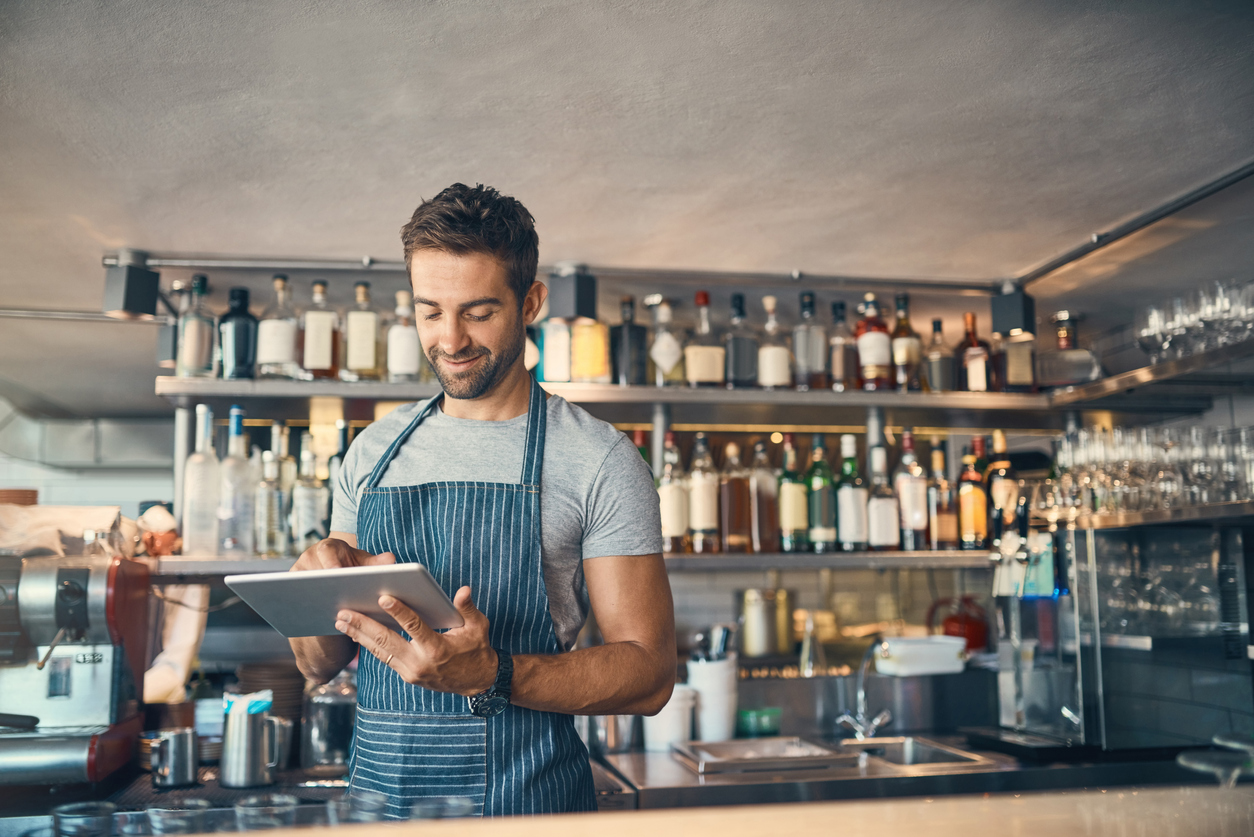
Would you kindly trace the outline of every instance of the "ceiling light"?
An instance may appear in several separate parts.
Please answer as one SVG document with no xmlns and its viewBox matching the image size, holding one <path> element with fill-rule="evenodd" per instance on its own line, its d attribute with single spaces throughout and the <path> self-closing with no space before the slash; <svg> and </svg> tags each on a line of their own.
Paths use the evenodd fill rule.
<svg viewBox="0 0 1254 837">
<path fill-rule="evenodd" d="M 151 320 L 155 318 L 160 293 L 158 273 L 146 268 L 147 252 L 124 249 L 118 253 L 116 266 L 106 268 L 105 290 L 102 309 L 105 314 L 116 319 L 131 320 Z"/>
</svg>

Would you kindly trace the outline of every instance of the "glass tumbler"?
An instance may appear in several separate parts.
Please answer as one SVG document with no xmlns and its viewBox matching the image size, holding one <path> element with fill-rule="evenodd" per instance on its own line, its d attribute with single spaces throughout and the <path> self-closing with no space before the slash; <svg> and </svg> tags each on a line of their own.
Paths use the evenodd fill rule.
<svg viewBox="0 0 1254 837">
<path fill-rule="evenodd" d="M 362 822 L 371 822 L 383 820 L 388 802 L 388 797 L 382 793 L 365 790 L 352 791 L 337 799 L 328 800 L 326 804 L 327 823 L 334 825 Z"/>
<path fill-rule="evenodd" d="M 211 802 L 196 797 L 169 802 L 160 806 L 147 809 L 148 820 L 153 835 L 195 834 L 204 833 L 207 829 L 206 820 L 208 811 L 211 807 Z"/>
<path fill-rule="evenodd" d="M 58 837 L 111 837 L 113 830 L 113 817 L 117 806 L 109 802 L 81 802 L 59 806 L 53 809 L 54 834 Z"/>
<path fill-rule="evenodd" d="M 475 804 L 471 799 L 463 797 L 448 796 L 444 797 L 430 797 L 421 799 L 413 805 L 411 812 L 411 819 L 429 819 L 466 818 L 475 816 Z"/>
<path fill-rule="evenodd" d="M 245 831 L 292 827 L 295 823 L 295 814 L 298 801 L 296 797 L 285 794 L 258 794 L 244 799 L 236 803 L 234 807 L 237 830 Z"/>
</svg>

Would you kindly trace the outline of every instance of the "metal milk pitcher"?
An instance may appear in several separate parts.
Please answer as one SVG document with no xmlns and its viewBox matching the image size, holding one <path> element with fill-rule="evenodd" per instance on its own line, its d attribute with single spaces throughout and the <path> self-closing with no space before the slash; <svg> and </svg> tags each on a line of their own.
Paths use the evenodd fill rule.
<svg viewBox="0 0 1254 837">
<path fill-rule="evenodd" d="M 219 783 L 222 787 L 241 788 L 274 784 L 274 771 L 279 761 L 279 735 L 276 728 L 282 719 L 272 717 L 264 713 L 228 713 L 225 717 L 222 752 L 219 775 Z"/>
</svg>

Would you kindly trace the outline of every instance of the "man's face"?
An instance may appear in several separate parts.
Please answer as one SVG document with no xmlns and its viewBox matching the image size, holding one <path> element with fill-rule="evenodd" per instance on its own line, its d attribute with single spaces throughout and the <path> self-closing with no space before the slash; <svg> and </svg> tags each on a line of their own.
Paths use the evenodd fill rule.
<svg viewBox="0 0 1254 837">
<path fill-rule="evenodd" d="M 492 255 L 479 253 L 461 254 L 425 249 L 413 252 L 410 261 L 410 275 L 415 307 L 417 329 L 423 349 L 447 395 L 459 399 L 476 399 L 488 393 L 520 359 L 525 345 L 525 325 L 533 319 L 546 292 L 538 281 L 528 292 L 521 312 L 508 282 L 505 266 Z"/>
</svg>

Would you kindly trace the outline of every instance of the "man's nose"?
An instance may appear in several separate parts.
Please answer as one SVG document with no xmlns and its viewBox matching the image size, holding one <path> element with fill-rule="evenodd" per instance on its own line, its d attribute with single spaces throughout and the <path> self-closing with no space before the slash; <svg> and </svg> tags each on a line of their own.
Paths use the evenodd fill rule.
<svg viewBox="0 0 1254 837">
<path fill-rule="evenodd" d="M 438 345 L 442 352 L 447 355 L 455 355 L 464 350 L 471 344 L 468 333 L 460 317 L 449 316 L 441 318 Z"/>
</svg>

